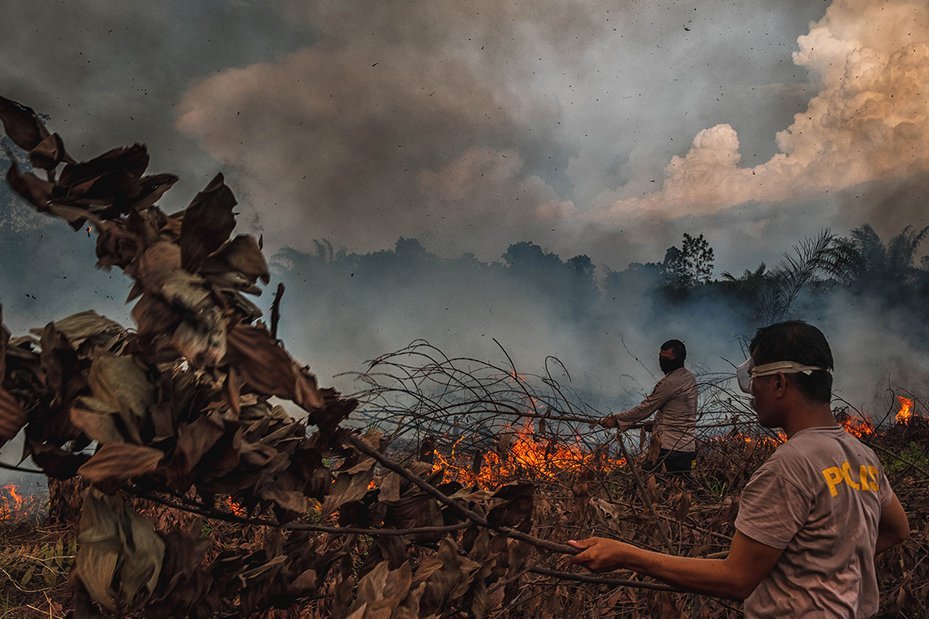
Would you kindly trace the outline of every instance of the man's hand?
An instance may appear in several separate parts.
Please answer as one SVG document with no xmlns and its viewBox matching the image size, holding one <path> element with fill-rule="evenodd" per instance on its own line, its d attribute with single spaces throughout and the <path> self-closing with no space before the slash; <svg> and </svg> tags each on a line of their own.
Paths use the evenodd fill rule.
<svg viewBox="0 0 929 619">
<path fill-rule="evenodd" d="M 622 542 L 605 538 L 593 537 L 578 541 L 569 540 L 568 544 L 583 551 L 570 560 L 594 571 L 603 571 L 624 568 L 661 580 L 684 590 L 737 600 L 745 600 L 771 571 L 780 559 L 783 550 L 768 546 L 736 531 L 728 557 L 724 559 L 706 559 L 674 556 L 647 550 Z"/>
<path fill-rule="evenodd" d="M 578 541 L 568 539 L 570 545 L 583 551 L 571 558 L 572 563 L 579 564 L 593 571 L 606 571 L 618 569 L 626 566 L 626 561 L 630 554 L 636 550 L 634 546 L 615 540 L 599 537 L 593 537 Z"/>
<path fill-rule="evenodd" d="M 612 416 L 606 416 L 600 419 L 599 424 L 603 427 L 609 429 L 617 427 L 617 420 Z"/>
</svg>

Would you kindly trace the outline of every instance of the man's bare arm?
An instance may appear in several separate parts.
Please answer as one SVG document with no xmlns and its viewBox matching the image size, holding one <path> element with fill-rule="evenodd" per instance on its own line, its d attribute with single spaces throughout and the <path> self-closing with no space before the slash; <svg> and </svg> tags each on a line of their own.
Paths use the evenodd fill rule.
<svg viewBox="0 0 929 619">
<path fill-rule="evenodd" d="M 737 600 L 743 600 L 750 595 L 761 581 L 775 566 L 783 551 L 763 544 L 737 532 L 733 540 L 727 559 L 706 559 L 674 556 L 646 550 L 619 541 L 596 537 L 569 543 L 584 551 L 572 558 L 573 562 L 583 565 L 594 571 L 602 571 L 626 568 L 658 579 L 687 591 Z"/>
<path fill-rule="evenodd" d="M 910 529 L 906 513 L 897 497 L 893 496 L 891 502 L 881 512 L 881 517 L 879 523 L 875 554 L 880 554 L 889 548 L 906 540 L 910 535 Z"/>
</svg>

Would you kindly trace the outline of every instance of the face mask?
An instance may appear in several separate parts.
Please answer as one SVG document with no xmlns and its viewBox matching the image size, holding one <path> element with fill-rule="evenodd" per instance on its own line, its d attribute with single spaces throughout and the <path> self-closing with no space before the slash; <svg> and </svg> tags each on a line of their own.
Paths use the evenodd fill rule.
<svg viewBox="0 0 929 619">
<path fill-rule="evenodd" d="M 659 357 L 659 365 L 663 373 L 667 374 L 671 372 L 684 366 L 684 362 L 681 360 L 671 359 L 667 359 Z"/>
<path fill-rule="evenodd" d="M 813 371 L 828 371 L 823 368 L 813 366 L 809 366 L 790 361 L 781 361 L 755 366 L 752 358 L 749 358 L 736 369 L 736 375 L 740 390 L 751 395 L 752 379 L 756 377 L 773 375 L 779 373 L 785 374 L 802 373 L 809 376 Z"/>
</svg>

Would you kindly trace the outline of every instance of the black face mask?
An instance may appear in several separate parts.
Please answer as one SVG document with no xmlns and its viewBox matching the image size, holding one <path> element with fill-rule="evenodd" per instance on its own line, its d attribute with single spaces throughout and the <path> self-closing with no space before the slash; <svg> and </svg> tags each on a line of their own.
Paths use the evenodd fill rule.
<svg viewBox="0 0 929 619">
<path fill-rule="evenodd" d="M 667 359 L 659 357 L 659 364 L 661 369 L 663 373 L 668 374 L 671 372 L 684 366 L 683 360 L 671 359 Z"/>
</svg>

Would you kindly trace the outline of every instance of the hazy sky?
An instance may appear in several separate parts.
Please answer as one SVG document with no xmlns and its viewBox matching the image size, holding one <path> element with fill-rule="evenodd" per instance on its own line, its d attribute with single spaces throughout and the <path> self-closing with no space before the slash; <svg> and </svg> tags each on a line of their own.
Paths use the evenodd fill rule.
<svg viewBox="0 0 929 619">
<path fill-rule="evenodd" d="M 772 262 L 795 242 L 828 226 L 841 233 L 869 221 L 886 237 L 908 224 L 926 225 L 929 160 L 929 8 L 923 0 L 746 0 L 675 2 L 665 0 L 407 1 L 70 1 L 4 0 L 0 31 L 0 94 L 37 109 L 80 160 L 114 146 L 144 141 L 152 154 L 151 172 L 176 172 L 182 179 L 161 203 L 168 212 L 181 207 L 220 170 L 239 196 L 242 231 L 264 234 L 266 249 L 311 249 L 316 238 L 359 253 L 393 247 L 399 236 L 419 238 L 428 250 L 449 258 L 469 251 L 484 260 L 498 260 L 509 244 L 527 239 L 565 257 L 586 253 L 598 264 L 621 270 L 631 261 L 658 261 L 683 232 L 704 233 L 716 250 L 718 270 L 739 271 Z M 93 305 L 128 323 L 121 299 L 128 288 L 120 276 L 93 272 L 93 240 L 29 212 L 4 189 L 0 191 L 0 291 L 5 321 L 17 331 Z"/>
</svg>

